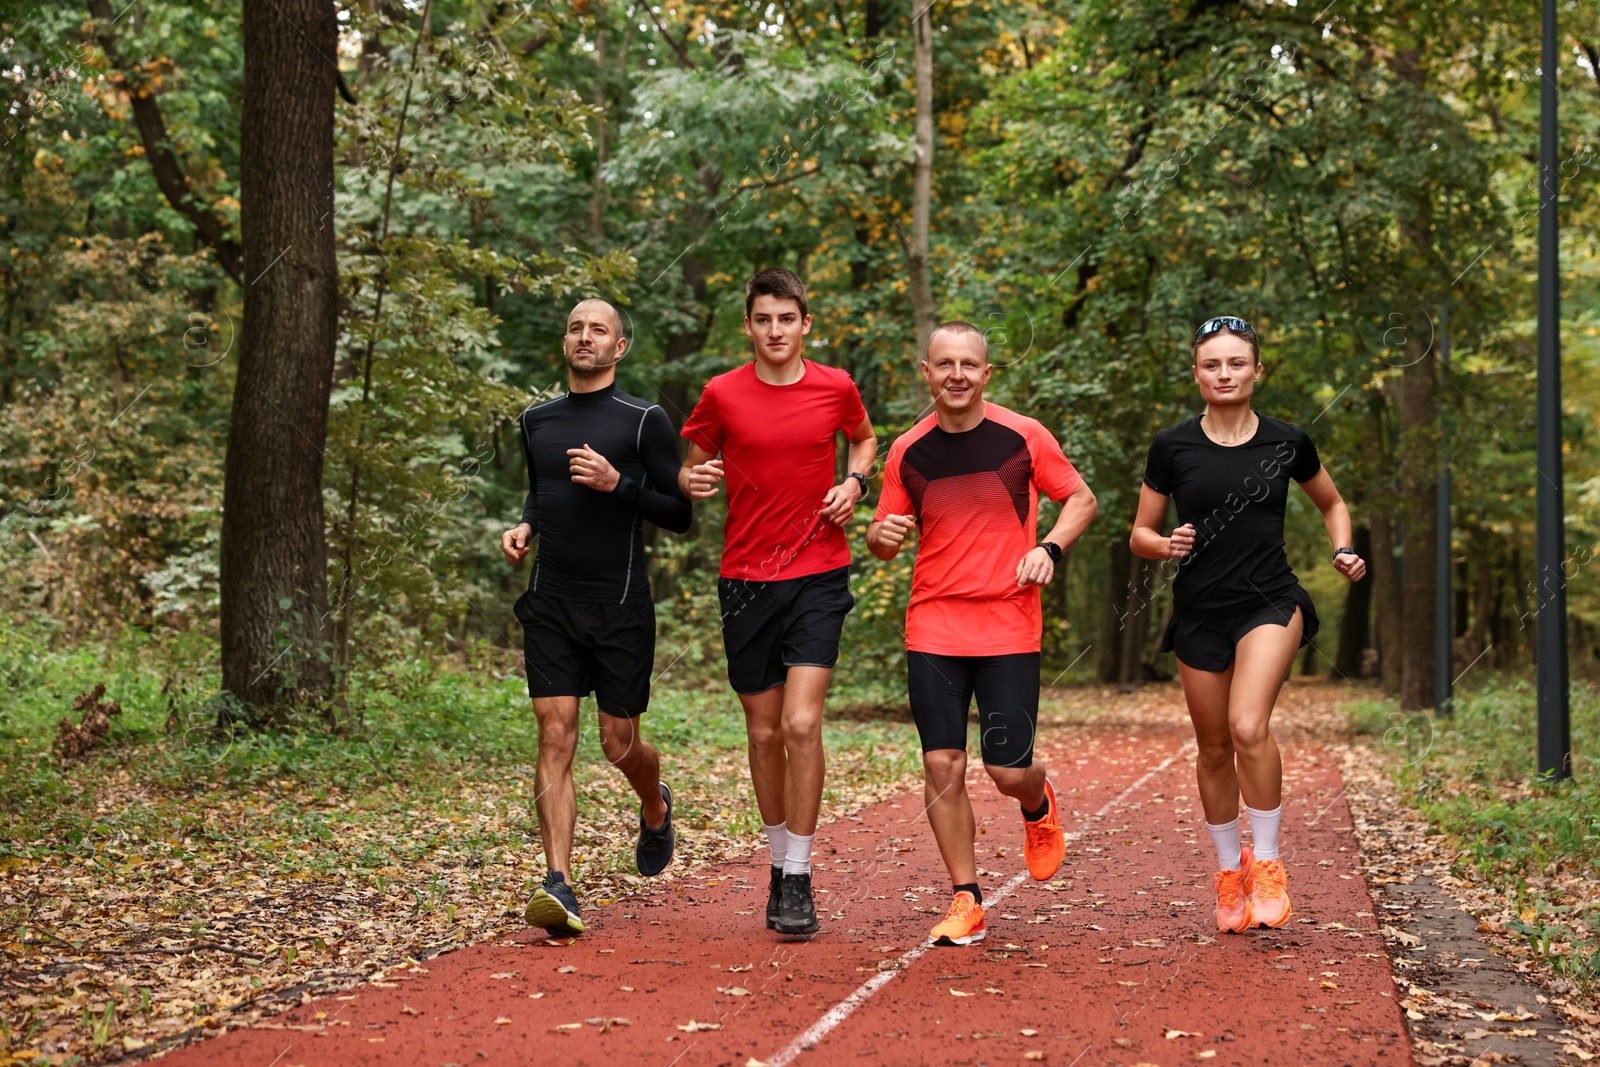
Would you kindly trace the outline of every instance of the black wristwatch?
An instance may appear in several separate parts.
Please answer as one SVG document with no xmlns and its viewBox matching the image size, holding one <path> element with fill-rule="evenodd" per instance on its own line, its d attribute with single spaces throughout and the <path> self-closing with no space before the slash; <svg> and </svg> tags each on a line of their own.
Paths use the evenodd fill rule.
<svg viewBox="0 0 1600 1067">
<path fill-rule="evenodd" d="M 1058 564 L 1062 558 L 1063 552 L 1062 548 L 1058 545 L 1052 542 L 1046 540 L 1038 543 L 1036 547 L 1045 549 L 1047 553 L 1051 558 L 1053 564 Z"/>
<path fill-rule="evenodd" d="M 856 472 L 852 471 L 847 474 L 846 479 L 856 479 L 859 484 L 862 498 L 866 496 L 868 491 L 868 483 L 866 475 L 860 472 Z"/>
<path fill-rule="evenodd" d="M 1357 555 L 1356 551 L 1353 547 L 1343 546 L 1335 549 L 1331 555 L 1335 558 L 1341 554 Z"/>
</svg>

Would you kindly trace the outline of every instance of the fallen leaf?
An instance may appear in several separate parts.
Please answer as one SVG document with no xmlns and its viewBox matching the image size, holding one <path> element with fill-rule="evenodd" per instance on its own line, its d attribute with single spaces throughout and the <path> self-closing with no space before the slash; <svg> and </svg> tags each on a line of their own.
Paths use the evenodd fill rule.
<svg viewBox="0 0 1600 1067">
<path fill-rule="evenodd" d="M 499 980 L 510 979 L 516 975 L 517 971 L 510 971 L 508 972 L 500 972 L 489 974 L 490 979 Z"/>
<path fill-rule="evenodd" d="M 728 995 L 738 997 L 750 996 L 751 994 L 749 990 L 742 987 L 734 986 L 729 987 L 718 987 L 718 992 Z"/>
<path fill-rule="evenodd" d="M 407 1005 L 402 1005 L 400 1012 L 414 1016 L 422 1014 L 422 1012 Z"/>
<path fill-rule="evenodd" d="M 544 996 L 544 992 L 537 992 L 528 994 L 529 999 L 540 999 Z"/>
<path fill-rule="evenodd" d="M 678 1030 L 691 1033 L 721 1029 L 721 1023 L 708 1023 L 698 1022 L 691 1019 L 689 1023 L 676 1026 Z"/>
<path fill-rule="evenodd" d="M 583 1023 L 570 1023 L 568 1024 L 558 1024 L 554 1029 L 561 1030 L 576 1030 L 581 1029 Z M 496 1020 L 497 1024 L 501 1020 Z M 509 1022 L 509 1020 L 504 1021 Z"/>
<path fill-rule="evenodd" d="M 745 1067 L 768 1067 L 767 1063 L 752 1056 L 746 1062 Z"/>
<path fill-rule="evenodd" d="M 1034 1029 L 1023 1029 L 1019 1031 L 1022 1036 L 1029 1037 L 1038 1036 L 1038 1031 Z"/>
<path fill-rule="evenodd" d="M 578 969 L 572 965 L 567 965 L 557 969 L 557 972 L 562 974 L 575 973 Z"/>
<path fill-rule="evenodd" d="M 996 995 L 1005 995 L 1003 990 L 995 987 L 986 987 L 984 990 L 985 993 Z"/>
<path fill-rule="evenodd" d="M 497 1018 L 493 1021 L 495 1025 L 509 1025 L 513 1022 L 510 1018 L 502 1016 Z"/>
<path fill-rule="evenodd" d="M 1203 1035 L 1193 1032 L 1188 1032 L 1177 1029 L 1167 1029 L 1165 1032 L 1166 1039 L 1171 1040 L 1183 1037 L 1198 1037 Z"/>
<path fill-rule="evenodd" d="M 1384 925 L 1381 929 L 1383 934 L 1405 946 L 1412 947 L 1421 945 L 1421 938 L 1390 925 Z"/>
<path fill-rule="evenodd" d="M 1207 1059 L 1214 1058 L 1217 1054 L 1216 1050 L 1211 1049 L 1210 1049 L 1195 1053 L 1195 1059 Z"/>
<path fill-rule="evenodd" d="M 959 990 L 952 987 L 949 991 L 952 996 L 961 997 L 971 997 L 976 995 L 976 994 Z"/>
<path fill-rule="evenodd" d="M 1032 1061 L 1043 1061 L 1046 1057 L 1045 1052 L 1040 1050 L 1031 1050 L 1024 1053 L 1024 1059 Z"/>
</svg>

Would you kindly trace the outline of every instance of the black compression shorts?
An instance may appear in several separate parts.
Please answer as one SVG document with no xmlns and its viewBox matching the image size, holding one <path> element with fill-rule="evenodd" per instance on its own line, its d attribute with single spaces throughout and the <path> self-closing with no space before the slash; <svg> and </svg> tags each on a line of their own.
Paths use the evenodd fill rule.
<svg viewBox="0 0 1600 1067">
<path fill-rule="evenodd" d="M 833 667 L 837 661 L 842 624 L 855 603 L 849 588 L 848 566 L 821 573 L 769 582 L 720 577 L 718 585 L 724 641 L 730 685 L 739 694 L 757 694 L 785 682 L 788 668 L 796 666 Z"/>
<path fill-rule="evenodd" d="M 649 600 L 609 604 L 575 602 L 542 592 L 525 592 L 514 609 L 524 628 L 525 664 L 530 697 L 581 696 L 594 692 L 601 712 L 618 717 L 636 717 L 647 710 L 655 646 L 655 608 Z"/>
<path fill-rule="evenodd" d="M 1174 652 L 1182 663 L 1194 669 L 1219 673 L 1228 669 L 1233 662 L 1237 644 L 1251 630 L 1264 625 L 1289 626 L 1296 606 L 1302 610 L 1303 626 L 1300 647 L 1306 647 L 1318 632 L 1319 620 L 1310 596 L 1297 583 L 1291 590 L 1263 600 L 1260 604 L 1244 611 L 1217 618 L 1197 618 L 1174 615 L 1163 636 L 1161 650 Z"/>
<path fill-rule="evenodd" d="M 968 711 L 975 694 L 977 699 L 982 761 L 989 766 L 1025 768 L 1032 765 L 1040 688 L 1039 678 L 1040 652 L 971 657 L 958 657 L 911 651 L 907 652 L 909 701 L 924 752 L 942 749 L 966 749 Z"/>
</svg>

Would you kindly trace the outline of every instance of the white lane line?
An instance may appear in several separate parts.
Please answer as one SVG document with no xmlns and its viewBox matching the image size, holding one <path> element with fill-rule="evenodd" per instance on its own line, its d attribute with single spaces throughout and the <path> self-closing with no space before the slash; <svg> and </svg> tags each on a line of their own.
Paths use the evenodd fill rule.
<svg viewBox="0 0 1600 1067">
<path fill-rule="evenodd" d="M 878 991 L 925 954 L 934 945 L 924 940 L 901 956 L 895 969 L 876 974 L 833 1007 L 777 1054 L 766 1059 L 770 1067 L 786 1067 L 810 1046 L 814 1046 Z M 1189 741 L 1107 803 L 1080 827 L 1063 836 L 1069 844 L 1084 834 L 1089 824 L 1104 817 L 1152 779 L 1195 748 L 1195 742 Z M 985 899 L 985 909 L 991 907 L 1017 888 L 1028 876 L 1025 868 L 1006 882 L 999 891 Z"/>
</svg>

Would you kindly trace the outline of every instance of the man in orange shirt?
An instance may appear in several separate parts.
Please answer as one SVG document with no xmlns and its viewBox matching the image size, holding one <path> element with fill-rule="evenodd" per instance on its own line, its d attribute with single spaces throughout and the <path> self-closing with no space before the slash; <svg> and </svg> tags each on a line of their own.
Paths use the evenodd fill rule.
<svg viewBox="0 0 1600 1067">
<path fill-rule="evenodd" d="M 934 330 L 921 370 L 932 391 L 936 411 L 895 441 L 888 455 L 877 513 L 867 532 L 868 547 L 880 560 L 895 558 L 913 527 L 920 532 L 906 625 L 910 706 L 922 743 L 928 816 L 954 887 L 954 901 L 929 938 L 938 945 L 965 945 L 984 938 L 986 930 L 974 856 L 975 820 L 965 785 L 967 709 L 977 695 L 982 762 L 1000 792 L 1019 801 L 1024 819 L 1026 864 L 1031 877 L 1042 882 L 1057 873 L 1065 851 L 1054 790 L 1033 751 L 1038 705 L 1042 621 L 1039 587 L 1049 582 L 1063 552 L 1076 542 L 1096 513 L 1096 500 L 1050 433 L 1040 423 L 983 399 L 991 373 L 985 336 L 967 322 L 950 322 Z M 1065 503 L 1046 539 L 1035 541 L 1039 493 Z"/>
</svg>

